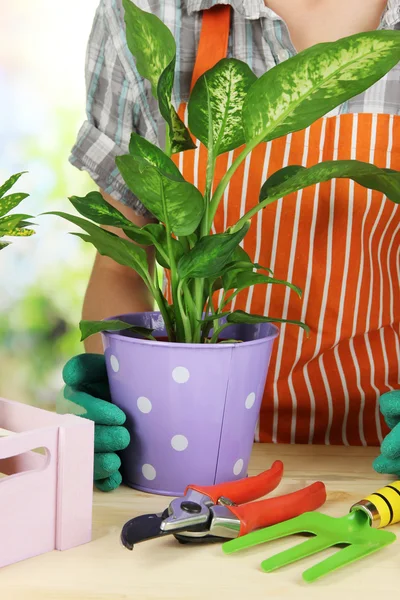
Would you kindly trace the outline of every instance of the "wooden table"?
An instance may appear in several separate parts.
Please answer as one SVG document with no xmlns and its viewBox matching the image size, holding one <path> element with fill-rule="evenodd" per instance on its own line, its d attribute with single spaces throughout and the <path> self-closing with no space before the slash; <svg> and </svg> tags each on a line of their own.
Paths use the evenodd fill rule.
<svg viewBox="0 0 400 600">
<path fill-rule="evenodd" d="M 0 596 L 6 600 L 118 600 L 126 599 L 149 600 L 202 600 L 209 599 L 246 600 L 277 599 L 337 600 L 376 599 L 386 594 L 396 599 L 400 592 L 400 540 L 376 554 L 311 584 L 304 583 L 301 577 L 302 570 L 315 562 L 315 556 L 271 574 L 263 574 L 258 567 L 262 560 L 297 541 L 282 540 L 230 556 L 223 555 L 219 544 L 203 546 L 181 546 L 172 536 L 137 545 L 131 553 L 119 544 L 120 529 L 127 520 L 141 513 L 158 512 L 165 508 L 169 501 L 166 497 L 146 495 L 124 487 L 112 493 L 95 492 L 93 539 L 92 543 L 64 553 L 54 552 L 0 570 Z M 274 495 L 291 492 L 318 480 L 324 481 L 328 491 L 328 500 L 322 511 L 335 516 L 344 515 L 354 502 L 385 485 L 391 479 L 377 475 L 370 466 L 377 449 L 310 446 L 280 446 L 258 445 L 254 449 L 250 473 L 255 474 L 267 468 L 278 458 L 284 462 L 285 472 L 283 481 Z M 400 524 L 391 529 L 400 534 Z"/>
</svg>

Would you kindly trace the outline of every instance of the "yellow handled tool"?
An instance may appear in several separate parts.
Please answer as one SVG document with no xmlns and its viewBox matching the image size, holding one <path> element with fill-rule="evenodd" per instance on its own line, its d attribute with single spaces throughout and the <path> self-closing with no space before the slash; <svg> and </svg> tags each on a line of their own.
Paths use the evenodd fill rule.
<svg viewBox="0 0 400 600">
<path fill-rule="evenodd" d="M 396 481 L 388 485 L 355 504 L 351 507 L 350 512 L 357 510 L 363 510 L 369 517 L 371 526 L 375 528 L 382 528 L 400 522 L 400 481 Z"/>
<path fill-rule="evenodd" d="M 310 568 L 303 573 L 303 579 L 308 582 L 312 582 L 328 573 L 373 553 L 397 540 L 395 533 L 383 530 L 384 527 L 400 522 L 400 481 L 396 481 L 354 504 L 347 515 L 336 518 L 317 512 L 307 512 L 293 519 L 262 529 L 223 544 L 223 551 L 228 554 L 263 543 L 291 535 L 305 533 L 314 535 L 300 544 L 262 561 L 261 567 L 264 572 L 269 572 L 317 553 L 338 544 L 347 545 L 336 553 Z"/>
</svg>

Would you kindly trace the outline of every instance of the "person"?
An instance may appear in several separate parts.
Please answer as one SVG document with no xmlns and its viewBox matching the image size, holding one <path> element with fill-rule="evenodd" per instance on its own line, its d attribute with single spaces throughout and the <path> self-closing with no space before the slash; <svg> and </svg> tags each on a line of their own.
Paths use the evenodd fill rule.
<svg viewBox="0 0 400 600">
<path fill-rule="evenodd" d="M 252 312 L 305 320 L 313 332 L 308 340 L 293 326 L 282 327 L 269 369 L 256 440 L 266 442 L 361 445 L 381 446 L 381 452 L 373 465 L 378 472 L 400 475 L 400 374 L 399 333 L 400 311 L 399 278 L 400 208 L 378 194 L 342 179 L 304 190 L 291 201 L 282 199 L 257 216 L 257 222 L 244 240 L 244 247 L 254 260 L 272 268 L 277 278 L 291 280 L 304 290 L 301 302 L 277 286 L 265 290 L 261 285 L 237 297 L 236 307 Z M 224 56 L 203 49 L 218 48 L 226 32 L 224 55 L 246 61 L 257 76 L 312 45 L 375 29 L 400 29 L 400 0 L 197 0 L 133 0 L 141 9 L 152 12 L 171 29 L 177 44 L 177 64 L 173 100 L 184 112 L 195 66 L 203 71 Z M 88 44 L 86 65 L 87 117 L 80 130 L 70 158 L 73 165 L 88 172 L 108 202 L 141 227 L 153 219 L 125 185 L 115 166 L 115 156 L 126 153 L 133 130 L 163 148 L 164 132 L 163 121 L 148 83 L 140 76 L 127 46 L 122 0 L 100 0 Z M 314 164 L 325 159 L 355 158 L 400 170 L 400 156 L 396 147 L 400 134 L 400 64 L 370 88 L 334 110 L 307 129 L 261 146 L 232 180 L 228 196 L 214 219 L 217 232 L 233 221 L 256 196 L 265 177 L 287 164 Z M 64 367 L 65 397 L 95 422 L 95 485 L 101 490 L 112 490 L 121 483 L 119 452 L 130 442 L 123 413 L 110 402 L 101 338 L 95 336 L 86 340 L 85 353 L 72 358 Z M 113 315 L 151 310 L 153 304 L 141 279 L 134 272 L 96 254 L 83 305 L 83 319 L 100 319 Z M 202 160 L 195 162 L 192 151 L 183 154 L 180 165 L 187 180 L 202 179 Z M 150 269 L 154 263 L 152 248 L 148 252 Z"/>
</svg>

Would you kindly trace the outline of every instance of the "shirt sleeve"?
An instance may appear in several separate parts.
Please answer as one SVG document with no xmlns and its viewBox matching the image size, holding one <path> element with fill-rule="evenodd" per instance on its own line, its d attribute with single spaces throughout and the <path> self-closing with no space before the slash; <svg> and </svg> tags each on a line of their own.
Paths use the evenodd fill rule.
<svg viewBox="0 0 400 600">
<path fill-rule="evenodd" d="M 72 165 L 87 172 L 99 187 L 115 199 L 130 207 L 139 215 L 151 216 L 126 185 L 115 164 L 116 156 L 128 153 L 130 134 L 136 130 L 134 115 L 140 110 L 132 79 L 128 78 L 110 33 L 101 3 L 96 12 L 87 46 L 85 70 L 86 92 L 86 119 L 79 131 L 69 159 Z"/>
</svg>

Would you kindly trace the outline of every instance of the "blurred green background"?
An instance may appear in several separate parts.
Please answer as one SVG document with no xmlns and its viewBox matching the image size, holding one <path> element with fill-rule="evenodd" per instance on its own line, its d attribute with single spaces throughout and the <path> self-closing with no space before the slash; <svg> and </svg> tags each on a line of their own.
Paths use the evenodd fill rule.
<svg viewBox="0 0 400 600">
<path fill-rule="evenodd" d="M 77 132 L 85 116 L 85 93 L 84 70 L 86 46 L 98 0 L 70 0 L 64 2 L 49 0 L 14 0 L 2 6 L 0 24 L 0 183 L 16 172 L 27 171 L 14 189 L 31 194 L 21 205 L 17 211 L 36 215 L 49 210 L 73 210 L 67 198 L 71 195 L 82 195 L 96 188 L 87 175 L 77 170 L 67 162 Z M 44 216 L 35 219 L 37 234 L 30 238 L 15 238 L 11 246 L 2 251 L 0 257 L 0 396 L 52 409 L 62 385 L 61 370 L 67 359 L 74 354 L 83 351 L 78 328 L 83 298 L 94 255 L 94 248 L 68 233 L 74 228 L 56 217 Z"/>
</svg>

